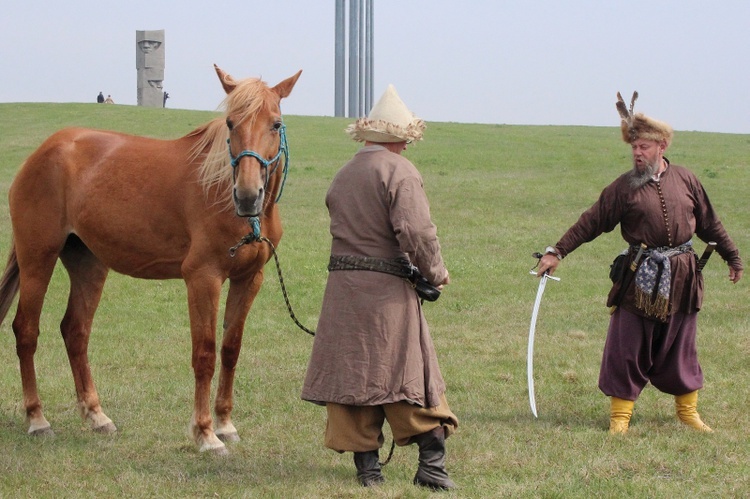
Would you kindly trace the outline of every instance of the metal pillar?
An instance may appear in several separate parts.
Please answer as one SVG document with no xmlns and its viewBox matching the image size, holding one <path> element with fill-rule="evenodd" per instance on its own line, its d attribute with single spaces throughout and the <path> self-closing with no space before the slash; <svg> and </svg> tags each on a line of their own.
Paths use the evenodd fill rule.
<svg viewBox="0 0 750 499">
<path fill-rule="evenodd" d="M 374 69 L 374 46 L 373 25 L 374 21 L 373 16 L 373 6 L 374 0 L 366 0 L 366 25 L 365 32 L 366 46 L 365 65 L 366 69 L 364 95 L 364 108 L 366 114 L 373 106 L 373 91 Z"/>
<path fill-rule="evenodd" d="M 349 37 L 349 83 L 348 87 L 349 93 L 349 100 L 348 117 L 352 118 L 360 117 L 360 103 L 359 62 L 360 30 L 359 32 L 360 4 L 361 0 L 350 0 Z"/>
<path fill-rule="evenodd" d="M 349 0 L 349 16 L 348 59 L 346 52 L 346 0 L 336 0 L 335 23 L 335 116 L 344 116 L 346 105 L 348 101 L 347 117 L 357 118 L 366 115 L 372 107 L 373 101 L 373 93 L 372 84 L 374 76 L 373 51 L 373 20 L 374 0 Z M 348 60 L 348 72 L 346 66 Z"/>
<path fill-rule="evenodd" d="M 345 100 L 346 91 L 345 87 L 346 83 L 345 65 L 346 67 L 345 52 L 345 0 L 336 0 L 335 15 L 335 111 L 334 116 L 339 117 L 345 116 L 346 98 Z"/>
</svg>

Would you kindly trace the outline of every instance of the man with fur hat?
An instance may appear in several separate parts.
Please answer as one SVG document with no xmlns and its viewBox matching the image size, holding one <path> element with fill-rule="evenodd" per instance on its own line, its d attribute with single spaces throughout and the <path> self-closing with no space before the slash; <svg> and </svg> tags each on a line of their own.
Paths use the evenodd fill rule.
<svg viewBox="0 0 750 499">
<path fill-rule="evenodd" d="M 445 386 L 420 301 L 410 282 L 403 278 L 402 267 L 411 263 L 434 285 L 440 288 L 449 282 L 421 176 L 413 164 L 401 155 L 410 142 L 421 140 L 425 124 L 410 112 L 391 84 L 366 118 L 361 118 L 347 128 L 349 134 L 364 145 L 335 176 L 326 196 L 332 240 L 328 279 L 310 361 L 302 392 L 302 399 L 327 406 L 325 446 L 339 452 L 353 451 L 358 481 L 364 486 L 378 485 L 384 481 L 378 452 L 384 441 L 382 430 L 385 419 L 389 423 L 395 443 L 401 446 L 417 443 L 419 450 L 419 464 L 413 483 L 437 490 L 455 487 L 445 471 L 445 440 L 459 424 L 444 398 Z"/>
<path fill-rule="evenodd" d="M 614 277 L 607 304 L 613 311 L 604 348 L 599 380 L 599 389 L 611 399 L 609 433 L 622 434 L 628 431 L 635 401 L 648 382 L 661 391 L 674 396 L 677 416 L 682 423 L 698 431 L 711 432 L 711 428 L 702 421 L 697 411 L 697 393 L 703 386 L 703 376 L 696 349 L 697 314 L 702 304 L 704 284 L 693 245 L 693 235 L 706 242 L 717 242 L 716 251 L 728 264 L 730 282 L 737 283 L 743 274 L 743 264 L 736 246 L 725 230 L 702 185 L 690 170 L 670 163 L 664 155 L 673 137 L 673 129 L 667 124 L 639 113 L 633 115 L 633 107 L 638 95 L 635 91 L 628 110 L 619 93 L 616 106 L 621 117 L 622 138 L 632 147 L 633 168 L 604 189 L 599 198 L 540 260 L 538 275 L 554 272 L 560 261 L 579 246 L 620 225 L 621 234 L 629 246 L 621 258 L 625 271 Z M 642 244 L 646 249 L 638 253 Z"/>
</svg>

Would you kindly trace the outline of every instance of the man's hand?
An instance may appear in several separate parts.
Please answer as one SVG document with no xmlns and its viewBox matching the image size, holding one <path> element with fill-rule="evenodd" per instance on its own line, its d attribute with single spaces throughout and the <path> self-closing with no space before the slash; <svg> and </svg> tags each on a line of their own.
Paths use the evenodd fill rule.
<svg viewBox="0 0 750 499">
<path fill-rule="evenodd" d="M 537 276 L 542 277 L 546 273 L 552 276 L 560 262 L 557 256 L 551 253 L 547 253 L 540 259 L 539 264 L 537 270 Z"/>
<path fill-rule="evenodd" d="M 450 279 L 449 274 L 446 274 L 446 276 L 444 280 L 437 286 L 437 289 L 442 291 L 444 286 L 450 284 Z"/>
<path fill-rule="evenodd" d="M 733 283 L 737 283 L 741 278 L 743 274 L 743 270 L 737 270 L 731 267 L 729 269 L 729 280 Z"/>
</svg>

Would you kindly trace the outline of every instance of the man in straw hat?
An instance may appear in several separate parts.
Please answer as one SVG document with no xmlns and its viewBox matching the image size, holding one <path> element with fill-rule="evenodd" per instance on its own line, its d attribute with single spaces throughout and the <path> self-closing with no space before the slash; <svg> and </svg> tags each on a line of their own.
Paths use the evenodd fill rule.
<svg viewBox="0 0 750 499">
<path fill-rule="evenodd" d="M 365 144 L 335 176 L 326 196 L 332 240 L 328 279 L 310 361 L 302 393 L 303 400 L 326 405 L 328 417 L 325 434 L 325 446 L 339 452 L 353 451 L 358 481 L 364 486 L 378 485 L 384 481 L 378 452 L 384 441 L 382 430 L 385 419 L 389 423 L 395 443 L 401 446 L 417 443 L 419 450 L 419 464 L 413 483 L 438 490 L 455 487 L 445 471 L 445 438 L 452 434 L 459 423 L 444 398 L 445 386 L 420 301 L 412 285 L 403 276 L 404 265 L 412 264 L 434 285 L 440 288 L 449 282 L 421 176 L 413 164 L 401 155 L 409 143 L 423 139 L 424 122 L 412 115 L 391 84 L 366 118 L 359 119 L 345 130 L 356 140 Z"/>
<path fill-rule="evenodd" d="M 635 401 L 648 382 L 661 391 L 675 396 L 676 413 L 681 422 L 697 431 L 712 432 L 711 428 L 702 421 L 697 411 L 697 392 L 703 385 L 703 376 L 696 349 L 697 314 L 702 304 L 704 283 L 692 241 L 693 235 L 706 242 L 716 242 L 716 250 L 729 266 L 729 280 L 736 284 L 743 274 L 743 264 L 736 246 L 725 230 L 700 182 L 690 170 L 670 163 L 663 155 L 673 139 L 673 129 L 667 124 L 639 113 L 633 115 L 633 107 L 638 95 L 635 91 L 628 110 L 619 92 L 616 106 L 621 117 L 622 139 L 632 147 L 633 169 L 622 175 L 603 190 L 599 198 L 541 259 L 538 274 L 553 273 L 561 260 L 578 247 L 613 229 L 620 223 L 621 234 L 630 247 L 613 263 L 612 284 L 607 303 L 612 311 L 599 377 L 599 389 L 611 399 L 609 433 L 622 434 L 628 431 Z"/>
</svg>

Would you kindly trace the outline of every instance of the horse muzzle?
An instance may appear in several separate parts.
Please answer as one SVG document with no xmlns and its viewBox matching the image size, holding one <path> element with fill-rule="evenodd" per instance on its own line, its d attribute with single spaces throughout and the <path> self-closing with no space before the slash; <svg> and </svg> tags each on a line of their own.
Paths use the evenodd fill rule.
<svg viewBox="0 0 750 499">
<path fill-rule="evenodd" d="M 263 188 L 254 193 L 249 193 L 245 191 L 234 188 L 233 191 L 233 199 L 237 215 L 241 217 L 253 217 L 258 216 L 262 213 L 265 192 Z"/>
</svg>

